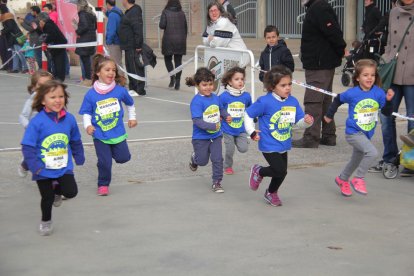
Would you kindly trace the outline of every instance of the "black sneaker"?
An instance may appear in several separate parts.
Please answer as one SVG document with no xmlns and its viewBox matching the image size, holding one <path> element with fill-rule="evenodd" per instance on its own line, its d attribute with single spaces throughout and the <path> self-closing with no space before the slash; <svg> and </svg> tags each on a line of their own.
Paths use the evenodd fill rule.
<svg viewBox="0 0 414 276">
<path fill-rule="evenodd" d="M 403 177 L 410 177 L 414 176 L 414 171 L 406 168 L 405 168 L 400 172 L 400 176 Z"/>
<path fill-rule="evenodd" d="M 190 170 L 194 172 L 195 171 L 197 170 L 198 166 L 195 162 L 194 159 L 195 154 L 194 151 L 191 155 L 189 165 Z"/>
<path fill-rule="evenodd" d="M 383 171 L 383 166 L 384 162 L 382 159 L 377 165 L 373 166 L 368 169 L 368 172 L 375 173 L 379 173 Z"/>
<path fill-rule="evenodd" d="M 223 193 L 224 191 L 224 190 L 221 185 L 220 181 L 218 181 L 214 183 L 213 182 L 212 189 L 215 193 Z"/>
</svg>

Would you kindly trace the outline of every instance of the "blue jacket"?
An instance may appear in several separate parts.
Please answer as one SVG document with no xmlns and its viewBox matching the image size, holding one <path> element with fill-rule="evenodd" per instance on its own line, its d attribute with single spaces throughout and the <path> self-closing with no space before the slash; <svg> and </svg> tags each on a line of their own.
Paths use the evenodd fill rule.
<svg viewBox="0 0 414 276">
<path fill-rule="evenodd" d="M 123 14 L 121 10 L 117 7 L 115 5 L 111 10 L 106 12 L 106 15 L 108 18 L 106 29 L 106 44 L 109 45 L 119 45 L 120 43 L 118 32 L 118 28 L 120 24 L 121 20 L 121 17 Z"/>
</svg>

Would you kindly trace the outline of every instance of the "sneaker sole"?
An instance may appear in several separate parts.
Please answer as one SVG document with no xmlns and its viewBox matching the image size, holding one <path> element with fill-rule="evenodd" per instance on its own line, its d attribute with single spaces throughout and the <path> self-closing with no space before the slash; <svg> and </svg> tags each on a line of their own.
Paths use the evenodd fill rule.
<svg viewBox="0 0 414 276">
<path fill-rule="evenodd" d="M 373 173 L 382 173 L 382 168 L 381 170 L 371 169 L 373 170 L 369 169 L 368 172 Z"/>
<path fill-rule="evenodd" d="M 360 191 L 356 189 L 355 188 L 352 182 L 350 184 L 354 191 L 359 194 L 362 195 L 367 195 L 367 191 L 366 193 Z"/>
<path fill-rule="evenodd" d="M 213 192 L 218 193 L 224 193 L 224 190 L 213 190 Z"/>
<path fill-rule="evenodd" d="M 336 179 L 335 177 L 335 182 L 340 189 L 341 193 L 343 196 L 348 197 L 352 196 L 352 190 L 350 194 L 346 194 L 342 192 L 340 184 L 339 184 Z"/>
</svg>

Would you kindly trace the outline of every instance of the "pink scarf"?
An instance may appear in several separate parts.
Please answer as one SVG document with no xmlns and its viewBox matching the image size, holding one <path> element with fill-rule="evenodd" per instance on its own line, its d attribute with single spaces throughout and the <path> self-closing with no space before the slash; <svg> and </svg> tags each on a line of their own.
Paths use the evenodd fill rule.
<svg viewBox="0 0 414 276">
<path fill-rule="evenodd" d="M 110 84 L 109 85 L 98 81 L 99 80 L 96 80 L 93 85 L 94 89 L 100 94 L 106 94 L 110 92 L 114 89 L 116 85 L 115 81 L 114 81 Z"/>
</svg>

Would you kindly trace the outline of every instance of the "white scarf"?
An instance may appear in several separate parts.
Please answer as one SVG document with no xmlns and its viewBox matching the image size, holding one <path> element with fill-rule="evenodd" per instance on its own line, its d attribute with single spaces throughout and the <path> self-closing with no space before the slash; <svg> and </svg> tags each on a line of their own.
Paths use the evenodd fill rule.
<svg viewBox="0 0 414 276">
<path fill-rule="evenodd" d="M 245 86 L 244 86 L 240 89 L 236 89 L 229 85 L 227 85 L 226 88 L 232 96 L 238 96 L 242 95 L 245 89 Z"/>
</svg>

